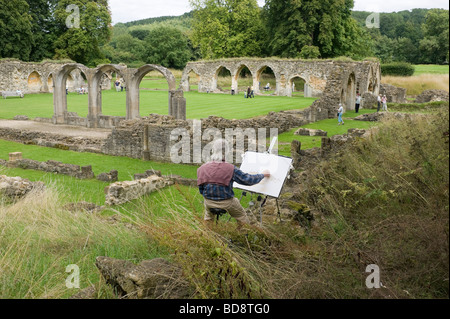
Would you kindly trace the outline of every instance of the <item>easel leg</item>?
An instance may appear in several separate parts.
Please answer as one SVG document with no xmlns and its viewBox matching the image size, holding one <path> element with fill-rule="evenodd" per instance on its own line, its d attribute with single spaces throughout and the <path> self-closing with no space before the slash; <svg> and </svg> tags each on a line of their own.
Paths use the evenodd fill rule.
<svg viewBox="0 0 450 319">
<path fill-rule="evenodd" d="M 262 209 L 265 204 L 267 200 L 268 196 L 266 196 L 264 200 L 261 204 L 260 209 L 260 224 L 262 228 Z"/>
<path fill-rule="evenodd" d="M 278 198 L 276 199 L 277 207 L 277 213 L 281 224 L 282 220 L 281 217 L 281 213 L 279 203 Z"/>
</svg>

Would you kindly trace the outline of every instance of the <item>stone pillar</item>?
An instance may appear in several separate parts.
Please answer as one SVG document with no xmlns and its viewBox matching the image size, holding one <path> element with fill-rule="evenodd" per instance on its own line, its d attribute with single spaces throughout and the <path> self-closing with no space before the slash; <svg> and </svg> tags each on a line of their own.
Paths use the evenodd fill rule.
<svg viewBox="0 0 450 319">
<path fill-rule="evenodd" d="M 127 69 L 126 72 L 125 77 L 127 85 L 126 98 L 126 118 L 127 120 L 139 118 L 140 117 L 139 108 L 139 84 L 135 78 L 132 78 L 132 75 L 138 70 L 134 69 Z"/>
<path fill-rule="evenodd" d="M 255 76 L 253 76 L 253 86 L 254 92 L 255 94 L 259 94 L 260 92 L 260 87 L 258 79 L 255 74 Z M 256 72 L 255 73 L 256 75 Z"/>
<path fill-rule="evenodd" d="M 66 88 L 64 84 L 66 79 L 67 79 L 67 75 L 64 75 L 64 72 L 60 72 L 54 77 L 53 82 L 54 91 L 53 95 L 54 113 L 52 120 L 53 124 L 65 124 L 65 114 L 67 111 Z"/>
<path fill-rule="evenodd" d="M 312 97 L 310 85 L 305 82 L 304 87 L 304 97 Z"/>
<path fill-rule="evenodd" d="M 22 153 L 20 152 L 12 152 L 14 153 L 9 153 L 9 159 L 10 163 L 12 161 L 21 160 L 22 158 Z"/>
<path fill-rule="evenodd" d="M 233 75 L 232 78 L 232 82 L 231 87 L 232 91 L 234 89 L 235 94 L 239 94 L 238 87 L 237 75 Z M 230 93 L 231 95 L 231 90 Z"/>
<path fill-rule="evenodd" d="M 150 161 L 149 141 L 149 128 L 147 124 L 144 128 L 143 135 L 143 160 L 146 161 Z"/>
<path fill-rule="evenodd" d="M 169 114 L 177 119 L 181 119 L 185 120 L 186 118 L 186 100 L 183 95 L 183 90 L 179 89 L 176 91 L 170 91 L 169 94 Z"/>
<path fill-rule="evenodd" d="M 87 70 L 86 73 L 88 84 L 88 99 L 89 103 L 88 110 L 87 122 L 87 126 L 91 128 L 98 128 L 99 117 L 101 115 L 102 111 L 101 81 L 102 76 L 97 77 L 93 74 L 93 70 Z"/>
</svg>

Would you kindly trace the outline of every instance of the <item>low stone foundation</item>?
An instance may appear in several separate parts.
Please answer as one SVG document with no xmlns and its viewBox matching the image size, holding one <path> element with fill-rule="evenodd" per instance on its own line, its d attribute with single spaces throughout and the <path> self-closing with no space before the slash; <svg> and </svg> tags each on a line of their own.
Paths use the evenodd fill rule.
<svg viewBox="0 0 450 319">
<path fill-rule="evenodd" d="M 82 152 L 101 153 L 101 149 L 104 142 L 103 139 L 84 137 L 69 136 L 51 133 L 37 131 L 14 129 L 15 128 L 0 127 L 0 139 L 12 141 L 29 145 L 35 145 L 73 151 Z"/>
<path fill-rule="evenodd" d="M 386 95 L 387 101 L 389 103 L 406 103 L 407 101 L 406 97 L 407 91 L 406 89 L 397 87 L 389 84 L 381 84 L 380 89 L 380 94 L 385 95 Z"/>
<path fill-rule="evenodd" d="M 327 136 L 327 132 L 322 130 L 317 129 L 313 129 L 301 128 L 295 132 L 294 135 L 305 136 Z"/>
<path fill-rule="evenodd" d="M 152 176 L 145 178 L 133 181 L 116 182 L 105 188 L 105 205 L 109 206 L 122 204 L 159 190 L 173 184 L 173 181 L 167 178 L 160 177 L 156 175 L 152 175 Z"/>
<path fill-rule="evenodd" d="M 430 102 L 445 101 L 449 101 L 449 92 L 448 92 L 444 90 L 426 90 L 423 92 L 416 98 L 415 103 L 425 103 Z"/>
<path fill-rule="evenodd" d="M 5 161 L 1 161 L 0 164 L 9 167 L 35 170 L 54 173 L 71 176 L 76 178 L 83 179 L 91 179 L 95 177 L 91 166 L 87 166 L 81 167 L 77 165 L 70 164 L 66 164 L 59 162 L 51 160 L 44 162 L 40 162 L 35 160 L 25 159 L 17 159 L 7 162 Z"/>
<path fill-rule="evenodd" d="M 22 198 L 33 190 L 36 189 L 42 189 L 45 187 L 43 182 L 32 182 L 26 179 L 19 177 L 9 177 L 1 174 L 0 179 L 0 193 L 8 197 L 13 198 Z"/>
</svg>

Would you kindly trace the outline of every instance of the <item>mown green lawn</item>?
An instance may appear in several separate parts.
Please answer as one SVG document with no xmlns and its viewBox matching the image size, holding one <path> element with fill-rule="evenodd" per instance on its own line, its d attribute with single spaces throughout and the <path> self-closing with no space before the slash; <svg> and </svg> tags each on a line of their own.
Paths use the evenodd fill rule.
<svg viewBox="0 0 450 319">
<path fill-rule="evenodd" d="M 427 74 L 449 74 L 449 65 L 415 65 L 415 71 L 414 75 Z"/>
<path fill-rule="evenodd" d="M 0 158 L 7 161 L 10 152 L 22 152 L 23 158 L 36 160 L 44 162 L 48 160 L 53 160 L 62 162 L 68 164 L 73 164 L 83 166 L 91 165 L 96 176 L 103 172 L 108 172 L 116 169 L 119 173 L 118 177 L 120 181 L 129 181 L 134 179 L 134 174 L 143 173 L 147 170 L 151 169 L 160 170 L 163 175 L 180 175 L 186 178 L 196 178 L 196 166 L 167 163 L 148 162 L 136 159 L 89 153 L 82 153 L 22 144 L 3 140 L 0 140 Z M 19 176 L 26 178 L 32 181 L 42 181 L 47 184 L 55 185 L 62 193 L 67 194 L 67 201 L 87 201 L 96 203 L 100 205 L 104 203 L 104 188 L 109 184 L 95 179 L 89 180 L 81 180 L 67 176 L 30 170 L 6 168 L 0 166 L 0 175 Z"/>
<path fill-rule="evenodd" d="M 211 114 L 229 119 L 243 119 L 267 114 L 272 111 L 276 112 L 284 110 L 308 108 L 316 98 L 265 96 L 257 96 L 253 99 L 245 99 L 243 93 L 238 95 L 224 94 L 210 94 L 191 91 L 184 94 L 187 105 L 187 117 L 191 119 L 208 118 Z M 0 119 L 12 119 L 17 115 L 26 115 L 30 118 L 41 117 L 49 118 L 53 116 L 53 94 L 27 94 L 23 99 L 12 97 L 0 100 Z M 147 116 L 152 113 L 163 114 L 168 114 L 168 92 L 161 89 L 155 90 L 156 85 L 151 89 L 140 89 L 140 116 Z M 102 114 L 114 116 L 126 116 L 126 92 L 118 92 L 112 90 L 102 92 Z M 67 100 L 68 112 L 76 112 L 79 116 L 86 117 L 88 112 L 88 95 L 81 95 L 74 93 L 69 93 Z"/>
</svg>

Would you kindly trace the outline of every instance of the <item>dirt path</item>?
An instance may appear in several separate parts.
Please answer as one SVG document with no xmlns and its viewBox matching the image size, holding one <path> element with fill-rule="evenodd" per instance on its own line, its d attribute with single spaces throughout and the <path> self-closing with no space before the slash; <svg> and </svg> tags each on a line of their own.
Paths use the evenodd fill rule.
<svg viewBox="0 0 450 319">
<path fill-rule="evenodd" d="M 0 119 L 0 128 L 9 128 L 23 130 L 43 132 L 48 133 L 74 137 L 85 137 L 101 139 L 106 139 L 109 134 L 111 133 L 112 129 L 94 129 L 82 127 L 66 125 L 57 125 L 46 123 L 31 121 L 27 121 L 5 120 Z"/>
</svg>

